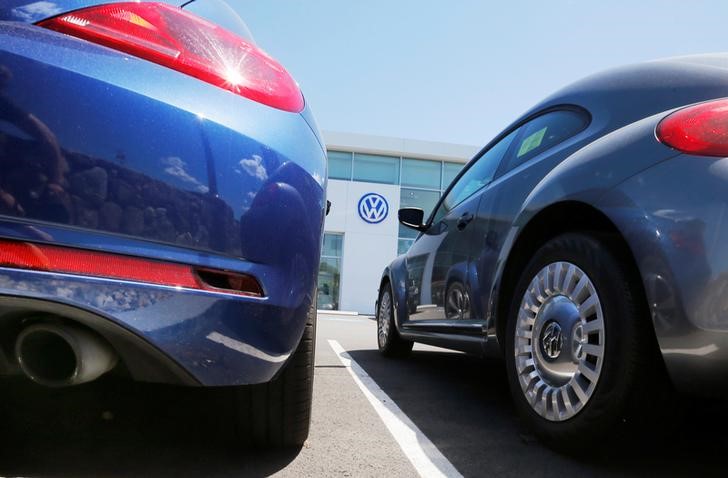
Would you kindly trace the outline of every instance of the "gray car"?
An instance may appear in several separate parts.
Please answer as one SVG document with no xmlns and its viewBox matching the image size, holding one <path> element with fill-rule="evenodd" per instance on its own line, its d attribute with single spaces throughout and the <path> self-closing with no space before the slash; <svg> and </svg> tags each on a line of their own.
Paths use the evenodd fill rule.
<svg viewBox="0 0 728 478">
<path fill-rule="evenodd" d="M 394 260 L 383 272 L 377 306 L 379 350 L 387 356 L 405 355 L 416 341 L 477 354 L 503 353 L 515 405 L 538 435 L 556 445 L 585 445 L 601 437 L 623 418 L 641 411 L 632 404 L 650 402 L 673 385 L 679 390 L 711 395 L 724 394 L 728 383 L 728 53 L 668 59 L 626 67 L 589 77 L 557 92 L 515 121 L 471 160 L 446 191 L 428 219 L 419 208 L 400 209 L 400 222 L 421 232 L 407 253 Z"/>
</svg>

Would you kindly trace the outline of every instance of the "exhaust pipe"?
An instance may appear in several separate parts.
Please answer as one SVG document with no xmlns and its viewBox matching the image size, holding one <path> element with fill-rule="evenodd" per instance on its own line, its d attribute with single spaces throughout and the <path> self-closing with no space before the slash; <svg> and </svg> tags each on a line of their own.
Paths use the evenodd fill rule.
<svg viewBox="0 0 728 478">
<path fill-rule="evenodd" d="M 16 340 L 15 349 L 16 358 L 24 374 L 37 383 L 47 386 L 56 387 L 80 384 L 94 380 L 110 370 L 116 365 L 118 358 L 111 346 L 100 336 L 88 329 L 75 325 L 48 323 L 39 323 L 23 329 Z"/>
</svg>

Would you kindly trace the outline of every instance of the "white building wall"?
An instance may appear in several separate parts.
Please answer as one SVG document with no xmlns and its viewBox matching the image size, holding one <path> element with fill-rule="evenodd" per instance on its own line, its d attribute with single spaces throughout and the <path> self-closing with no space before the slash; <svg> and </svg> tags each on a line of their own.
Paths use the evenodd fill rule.
<svg viewBox="0 0 728 478">
<path fill-rule="evenodd" d="M 328 183 L 327 198 L 333 203 L 325 224 L 325 232 L 344 234 L 340 273 L 339 310 L 350 311 L 373 315 L 379 282 L 384 268 L 396 257 L 398 247 L 398 225 L 397 214 L 400 204 L 400 186 L 330 179 Z M 419 159 L 464 163 L 478 151 L 479 147 L 463 145 L 337 132 L 324 131 L 323 136 L 329 150 L 368 154 L 376 154 Z M 366 223 L 358 214 L 358 203 L 362 196 L 371 192 L 382 195 L 388 202 L 389 210 L 386 219 L 377 224 Z"/>
<path fill-rule="evenodd" d="M 340 296 L 339 301 L 341 310 L 370 314 L 374 312 L 378 286 L 383 270 L 396 256 L 398 236 L 397 210 L 399 209 L 400 187 L 396 185 L 387 185 L 371 183 L 329 180 L 327 198 L 332 204 L 330 213 L 326 220 L 325 229 L 328 233 L 344 233 L 341 270 Z M 361 218 L 358 211 L 359 199 L 370 192 L 382 195 L 388 202 L 388 213 L 386 218 L 378 224 L 369 224 Z"/>
</svg>

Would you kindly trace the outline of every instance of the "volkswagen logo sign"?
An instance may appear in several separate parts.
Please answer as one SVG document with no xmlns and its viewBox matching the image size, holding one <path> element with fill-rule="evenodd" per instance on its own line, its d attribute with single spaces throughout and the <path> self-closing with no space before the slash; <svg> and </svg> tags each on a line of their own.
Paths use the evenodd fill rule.
<svg viewBox="0 0 728 478">
<path fill-rule="evenodd" d="M 358 212 L 361 218 L 366 222 L 372 224 L 376 224 L 381 222 L 387 217 L 389 209 L 388 203 L 382 195 L 375 193 L 367 193 L 361 197 L 358 203 Z"/>
<path fill-rule="evenodd" d="M 563 341 L 562 330 L 559 324 L 555 321 L 549 323 L 543 331 L 541 342 L 543 352 L 545 356 L 552 360 L 558 358 L 561 352 Z"/>
</svg>

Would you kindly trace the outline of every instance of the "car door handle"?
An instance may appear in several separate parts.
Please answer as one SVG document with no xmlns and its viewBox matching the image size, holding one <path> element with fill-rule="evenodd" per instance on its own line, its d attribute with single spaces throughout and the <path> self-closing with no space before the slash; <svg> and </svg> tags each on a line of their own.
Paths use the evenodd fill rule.
<svg viewBox="0 0 728 478">
<path fill-rule="evenodd" d="M 470 213 L 465 213 L 458 219 L 457 224 L 457 229 L 462 230 L 473 220 L 474 216 L 474 215 Z"/>
</svg>

